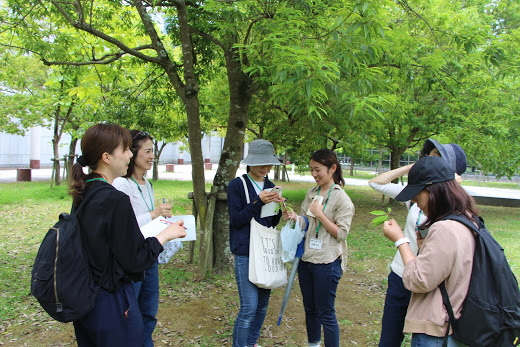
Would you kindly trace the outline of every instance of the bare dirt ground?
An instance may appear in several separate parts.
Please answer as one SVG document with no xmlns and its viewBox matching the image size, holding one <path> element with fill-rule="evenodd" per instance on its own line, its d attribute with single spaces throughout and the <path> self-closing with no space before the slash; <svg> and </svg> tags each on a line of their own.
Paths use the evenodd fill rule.
<svg viewBox="0 0 520 347">
<path fill-rule="evenodd" d="M 225 276 L 224 280 L 214 281 L 210 284 L 193 282 L 169 287 L 162 285 L 158 324 L 154 334 L 155 346 L 166 346 L 230 346 L 233 323 L 238 311 L 238 296 L 235 283 L 231 276 Z M 369 261 L 351 261 L 351 265 L 344 274 L 338 287 L 336 305 L 338 320 L 340 324 L 342 346 L 373 346 L 377 345 L 385 286 L 382 280 L 386 272 L 386 264 Z M 75 342 L 72 324 L 65 324 L 54 321 L 40 311 L 29 316 L 22 311 L 34 311 L 34 307 L 29 310 L 23 308 L 19 319 L 9 324 L 0 335 L 0 345 L 12 347 L 21 346 L 75 346 Z M 285 288 L 273 290 L 267 316 L 259 342 L 263 347 L 278 346 L 306 346 L 306 337 L 304 315 L 298 281 L 296 279 L 281 325 L 277 326 L 278 317 Z M 184 266 L 189 271 L 195 271 L 194 265 L 183 265 L 180 260 L 166 266 Z M 30 305 L 39 305 L 35 301 Z"/>
</svg>

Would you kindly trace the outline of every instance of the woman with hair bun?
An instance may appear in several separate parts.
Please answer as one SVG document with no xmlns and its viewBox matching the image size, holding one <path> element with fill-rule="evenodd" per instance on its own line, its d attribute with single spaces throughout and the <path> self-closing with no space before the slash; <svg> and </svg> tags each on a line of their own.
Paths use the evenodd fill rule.
<svg viewBox="0 0 520 347">
<path fill-rule="evenodd" d="M 94 308 L 87 316 L 73 322 L 77 342 L 79 347 L 88 346 L 130 346 L 141 347 L 143 339 L 143 322 L 131 281 L 139 281 L 143 279 L 144 271 L 156 262 L 166 242 L 186 235 L 182 221 L 173 224 L 154 237 L 144 238 L 140 230 L 128 196 L 111 186 L 115 178 L 126 174 L 132 153 L 130 149 L 132 142 L 131 134 L 121 126 L 113 124 L 96 124 L 86 131 L 81 142 L 82 154 L 72 169 L 69 192 L 73 199 L 73 209 L 79 206 L 86 195 L 92 195 L 77 217 L 85 247 L 88 251 L 90 268 L 95 282 L 99 287 Z M 86 175 L 82 169 L 87 165 L 92 172 Z"/>
<path fill-rule="evenodd" d="M 340 333 L 335 311 L 335 302 L 337 286 L 342 275 L 346 268 L 347 258 L 347 244 L 346 240 L 355 210 L 353 203 L 342 187 L 345 183 L 342 174 L 342 169 L 335 153 L 328 149 L 322 149 L 313 153 L 310 159 L 310 171 L 318 186 L 309 189 L 301 206 L 301 217 L 291 210 L 284 211 L 284 219 L 289 220 L 303 219 L 308 227 L 305 237 L 304 252 L 298 267 L 298 274 L 305 312 L 308 344 L 312 347 L 320 346 L 323 326 L 324 343 L 325 347 L 338 347 L 340 343 Z"/>
</svg>

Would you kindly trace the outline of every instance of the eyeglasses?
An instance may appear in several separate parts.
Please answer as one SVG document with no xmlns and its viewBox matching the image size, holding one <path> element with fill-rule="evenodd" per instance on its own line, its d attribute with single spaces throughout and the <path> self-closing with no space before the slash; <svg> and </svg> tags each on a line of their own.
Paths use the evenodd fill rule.
<svg viewBox="0 0 520 347">
<path fill-rule="evenodd" d="M 140 131 L 138 132 L 133 136 L 132 140 L 134 140 L 139 137 L 150 137 L 149 133 L 144 131 Z"/>
</svg>

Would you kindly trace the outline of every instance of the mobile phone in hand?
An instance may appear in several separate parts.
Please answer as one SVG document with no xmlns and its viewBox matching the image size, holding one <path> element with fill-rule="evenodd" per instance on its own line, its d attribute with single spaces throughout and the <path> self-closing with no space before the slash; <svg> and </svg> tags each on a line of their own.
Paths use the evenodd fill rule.
<svg viewBox="0 0 520 347">
<path fill-rule="evenodd" d="M 282 187 L 278 186 L 274 187 L 273 187 L 271 191 L 272 192 L 279 193 L 279 195 L 282 191 Z"/>
</svg>

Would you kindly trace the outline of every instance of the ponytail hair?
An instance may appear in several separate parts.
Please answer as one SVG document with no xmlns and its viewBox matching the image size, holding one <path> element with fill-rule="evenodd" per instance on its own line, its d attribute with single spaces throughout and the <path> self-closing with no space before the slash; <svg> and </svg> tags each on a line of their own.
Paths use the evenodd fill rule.
<svg viewBox="0 0 520 347">
<path fill-rule="evenodd" d="M 71 195 L 73 200 L 73 206 L 77 207 L 82 200 L 86 187 L 88 179 L 95 178 L 101 178 L 100 174 L 96 172 L 99 160 L 101 160 L 103 153 L 107 153 L 112 154 L 121 144 L 125 149 L 130 147 L 132 143 L 132 139 L 130 133 L 124 128 L 116 124 L 108 124 L 100 123 L 89 128 L 85 133 L 81 141 L 81 148 L 82 154 L 72 168 L 69 186 L 69 195 Z M 86 175 L 83 170 L 84 166 L 88 166 L 91 172 Z"/>
<path fill-rule="evenodd" d="M 332 150 L 326 149 L 320 149 L 312 154 L 310 159 L 325 166 L 329 169 L 331 169 L 333 165 L 336 165 L 336 169 L 333 175 L 333 179 L 335 183 L 341 186 L 345 186 L 345 182 L 342 176 L 342 168 L 336 155 Z"/>
</svg>

